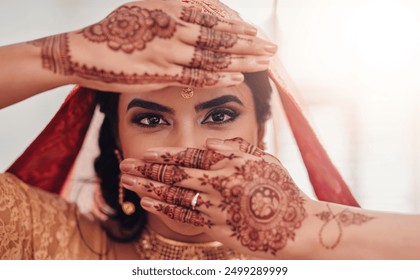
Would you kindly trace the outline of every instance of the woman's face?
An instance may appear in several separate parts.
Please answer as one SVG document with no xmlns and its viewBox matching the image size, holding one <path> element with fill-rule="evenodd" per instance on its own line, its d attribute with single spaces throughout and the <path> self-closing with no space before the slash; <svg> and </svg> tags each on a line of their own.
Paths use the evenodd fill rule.
<svg viewBox="0 0 420 280">
<path fill-rule="evenodd" d="M 157 91 L 130 95 L 124 94 L 120 95 L 118 111 L 119 121 L 118 126 L 119 140 L 124 158 L 142 158 L 143 153 L 149 148 L 162 147 L 182 147 L 205 148 L 206 139 L 211 138 L 227 139 L 236 137 L 240 137 L 250 143 L 257 145 L 260 139 L 256 116 L 252 94 L 244 82 L 240 86 L 217 89 L 194 89 L 194 97 L 185 100 L 181 95 L 182 87 L 170 87 Z M 195 234 L 200 233 L 186 225 L 180 225 L 170 220 L 161 220 L 171 229 L 182 234 Z"/>
</svg>

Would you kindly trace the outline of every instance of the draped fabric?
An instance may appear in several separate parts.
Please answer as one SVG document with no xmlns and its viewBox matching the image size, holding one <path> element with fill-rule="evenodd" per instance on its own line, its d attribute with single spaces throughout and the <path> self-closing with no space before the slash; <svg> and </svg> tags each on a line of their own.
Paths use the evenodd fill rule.
<svg viewBox="0 0 420 280">
<path fill-rule="evenodd" d="M 8 168 L 7 172 L 14 174 L 23 181 L 29 184 L 54 193 L 59 193 L 63 186 L 83 143 L 85 135 L 91 121 L 95 106 L 94 101 L 94 91 L 86 88 L 76 87 L 70 94 L 54 117 L 41 133 L 30 145 L 18 159 Z"/>
</svg>

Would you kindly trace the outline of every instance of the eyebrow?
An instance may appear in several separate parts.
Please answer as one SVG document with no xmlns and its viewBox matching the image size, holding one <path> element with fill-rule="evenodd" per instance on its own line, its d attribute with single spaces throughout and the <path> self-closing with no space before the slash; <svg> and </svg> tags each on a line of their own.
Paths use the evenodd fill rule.
<svg viewBox="0 0 420 280">
<path fill-rule="evenodd" d="M 195 110 L 196 112 L 200 111 L 214 107 L 219 106 L 226 103 L 230 102 L 234 102 L 239 104 L 243 106 L 243 104 L 236 96 L 232 95 L 225 95 L 220 97 L 204 102 L 200 103 L 195 106 Z"/>
<path fill-rule="evenodd" d="M 136 107 L 140 107 L 146 109 L 163 112 L 167 113 L 174 114 L 175 110 L 171 108 L 154 102 L 147 101 L 140 99 L 134 99 L 128 104 L 127 108 L 127 112 L 130 108 Z"/>
</svg>

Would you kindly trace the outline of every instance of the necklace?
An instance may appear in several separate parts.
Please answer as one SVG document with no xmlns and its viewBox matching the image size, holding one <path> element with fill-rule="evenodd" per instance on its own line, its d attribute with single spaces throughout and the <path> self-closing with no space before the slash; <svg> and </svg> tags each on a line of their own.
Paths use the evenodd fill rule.
<svg viewBox="0 0 420 280">
<path fill-rule="evenodd" d="M 204 243 L 192 243 L 176 241 L 162 236 L 149 228 L 145 228 L 142 234 L 135 245 L 135 249 L 140 259 L 149 260 L 206 260 L 229 259 L 244 259 L 247 257 L 237 253 L 231 249 L 227 248 L 221 243 L 216 241 Z"/>
</svg>

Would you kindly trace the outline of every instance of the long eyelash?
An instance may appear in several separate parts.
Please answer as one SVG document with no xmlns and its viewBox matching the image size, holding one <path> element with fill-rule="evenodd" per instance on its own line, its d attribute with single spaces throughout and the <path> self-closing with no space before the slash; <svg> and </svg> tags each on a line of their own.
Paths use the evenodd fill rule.
<svg viewBox="0 0 420 280">
<path fill-rule="evenodd" d="M 235 120 L 240 114 L 240 113 L 233 109 L 221 108 L 217 108 L 211 111 L 206 115 L 202 124 L 215 125 L 222 125 Z M 212 115 L 216 113 L 222 113 L 227 115 L 231 118 L 230 119 L 222 122 L 206 122 L 206 120 Z"/>
<path fill-rule="evenodd" d="M 139 121 L 145 118 L 156 117 L 161 119 L 166 123 L 168 122 L 162 117 L 164 116 L 154 113 L 140 113 L 142 114 L 138 114 L 134 115 L 131 119 L 131 122 L 136 125 L 145 128 L 154 128 L 158 126 L 159 125 L 144 125 Z"/>
</svg>

